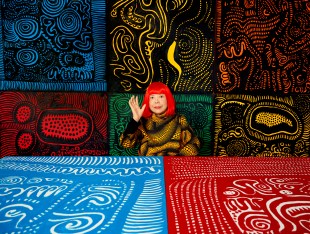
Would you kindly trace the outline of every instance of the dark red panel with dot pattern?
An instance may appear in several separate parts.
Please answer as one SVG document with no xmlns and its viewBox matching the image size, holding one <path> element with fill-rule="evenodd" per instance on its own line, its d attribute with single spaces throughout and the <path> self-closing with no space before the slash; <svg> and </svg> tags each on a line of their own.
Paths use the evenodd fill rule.
<svg viewBox="0 0 310 234">
<path fill-rule="evenodd" d="M 49 155 L 53 156 L 60 155 L 108 155 L 107 138 L 107 126 L 108 112 L 107 95 L 102 93 L 71 93 L 49 92 L 2 92 L 0 96 L 0 104 L 1 108 L 0 121 L 1 150 L 0 157 L 11 155 Z"/>
</svg>

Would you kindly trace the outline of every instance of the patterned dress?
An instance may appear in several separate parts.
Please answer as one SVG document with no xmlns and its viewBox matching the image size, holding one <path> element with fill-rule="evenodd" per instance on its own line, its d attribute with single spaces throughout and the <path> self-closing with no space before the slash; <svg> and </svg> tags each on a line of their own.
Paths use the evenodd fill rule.
<svg viewBox="0 0 310 234">
<path fill-rule="evenodd" d="M 198 155 L 200 147 L 200 141 L 189 125 L 185 116 L 178 114 L 169 117 L 161 116 L 157 116 L 154 114 L 148 119 L 143 118 L 138 122 L 132 119 L 128 124 L 126 129 L 120 138 L 120 144 L 126 148 L 134 148 L 138 143 L 139 147 L 138 154 L 142 156 L 154 156 L 177 155 L 184 155 L 191 156 Z"/>
</svg>

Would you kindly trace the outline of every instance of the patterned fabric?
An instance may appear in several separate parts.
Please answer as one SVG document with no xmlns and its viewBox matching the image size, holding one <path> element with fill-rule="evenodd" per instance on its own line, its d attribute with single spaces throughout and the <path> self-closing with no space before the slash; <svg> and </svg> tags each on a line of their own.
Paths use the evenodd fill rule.
<svg viewBox="0 0 310 234">
<path fill-rule="evenodd" d="M 121 135 L 120 140 L 122 146 L 131 148 L 138 144 L 140 145 L 138 154 L 148 156 L 155 155 L 159 156 L 170 155 L 197 155 L 199 152 L 200 142 L 189 125 L 184 115 L 176 115 L 171 117 L 157 116 L 153 113 L 152 117 L 146 120 L 143 117 L 136 127 L 136 129 L 132 126 L 134 120 L 130 122 L 125 132 Z"/>
</svg>

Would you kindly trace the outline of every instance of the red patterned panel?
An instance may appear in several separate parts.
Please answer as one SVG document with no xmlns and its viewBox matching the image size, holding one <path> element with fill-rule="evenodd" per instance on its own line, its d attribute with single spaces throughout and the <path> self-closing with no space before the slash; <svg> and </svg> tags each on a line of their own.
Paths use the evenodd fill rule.
<svg viewBox="0 0 310 234">
<path fill-rule="evenodd" d="M 42 92 L 2 92 L 0 95 L 0 105 L 1 109 L 0 118 L 0 140 L 1 150 L 0 157 L 11 155 L 49 155 L 53 156 L 60 155 L 108 155 L 107 138 L 107 124 L 108 112 L 107 95 L 100 93 L 78 93 Z"/>
<path fill-rule="evenodd" d="M 309 221 L 310 217 L 310 159 L 304 158 L 245 158 L 216 158 L 194 157 L 164 157 L 165 169 L 166 192 L 169 233 L 297 233 L 310 233 Z"/>
<path fill-rule="evenodd" d="M 93 131 L 93 122 L 91 117 L 88 113 L 81 110 L 69 109 L 50 109 L 42 112 L 38 119 L 38 135 L 41 140 L 51 144 L 66 144 L 70 145 L 79 144 L 89 139 Z"/>
</svg>

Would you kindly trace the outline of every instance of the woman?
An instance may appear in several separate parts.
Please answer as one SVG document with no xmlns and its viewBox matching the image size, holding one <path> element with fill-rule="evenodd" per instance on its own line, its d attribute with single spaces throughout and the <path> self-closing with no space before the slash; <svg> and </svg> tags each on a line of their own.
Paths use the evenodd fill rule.
<svg viewBox="0 0 310 234">
<path fill-rule="evenodd" d="M 126 129 L 120 137 L 120 144 L 126 148 L 134 148 L 138 143 L 139 147 L 138 155 L 147 156 L 182 155 L 198 155 L 200 147 L 200 141 L 191 128 L 188 123 L 185 116 L 175 112 L 176 108 L 176 104 L 173 96 L 169 88 L 164 84 L 160 82 L 152 82 L 149 86 L 146 91 L 142 105 L 142 107 L 139 106 L 138 97 L 132 96 L 128 102 L 132 112 L 132 119 L 128 124 Z"/>
</svg>

